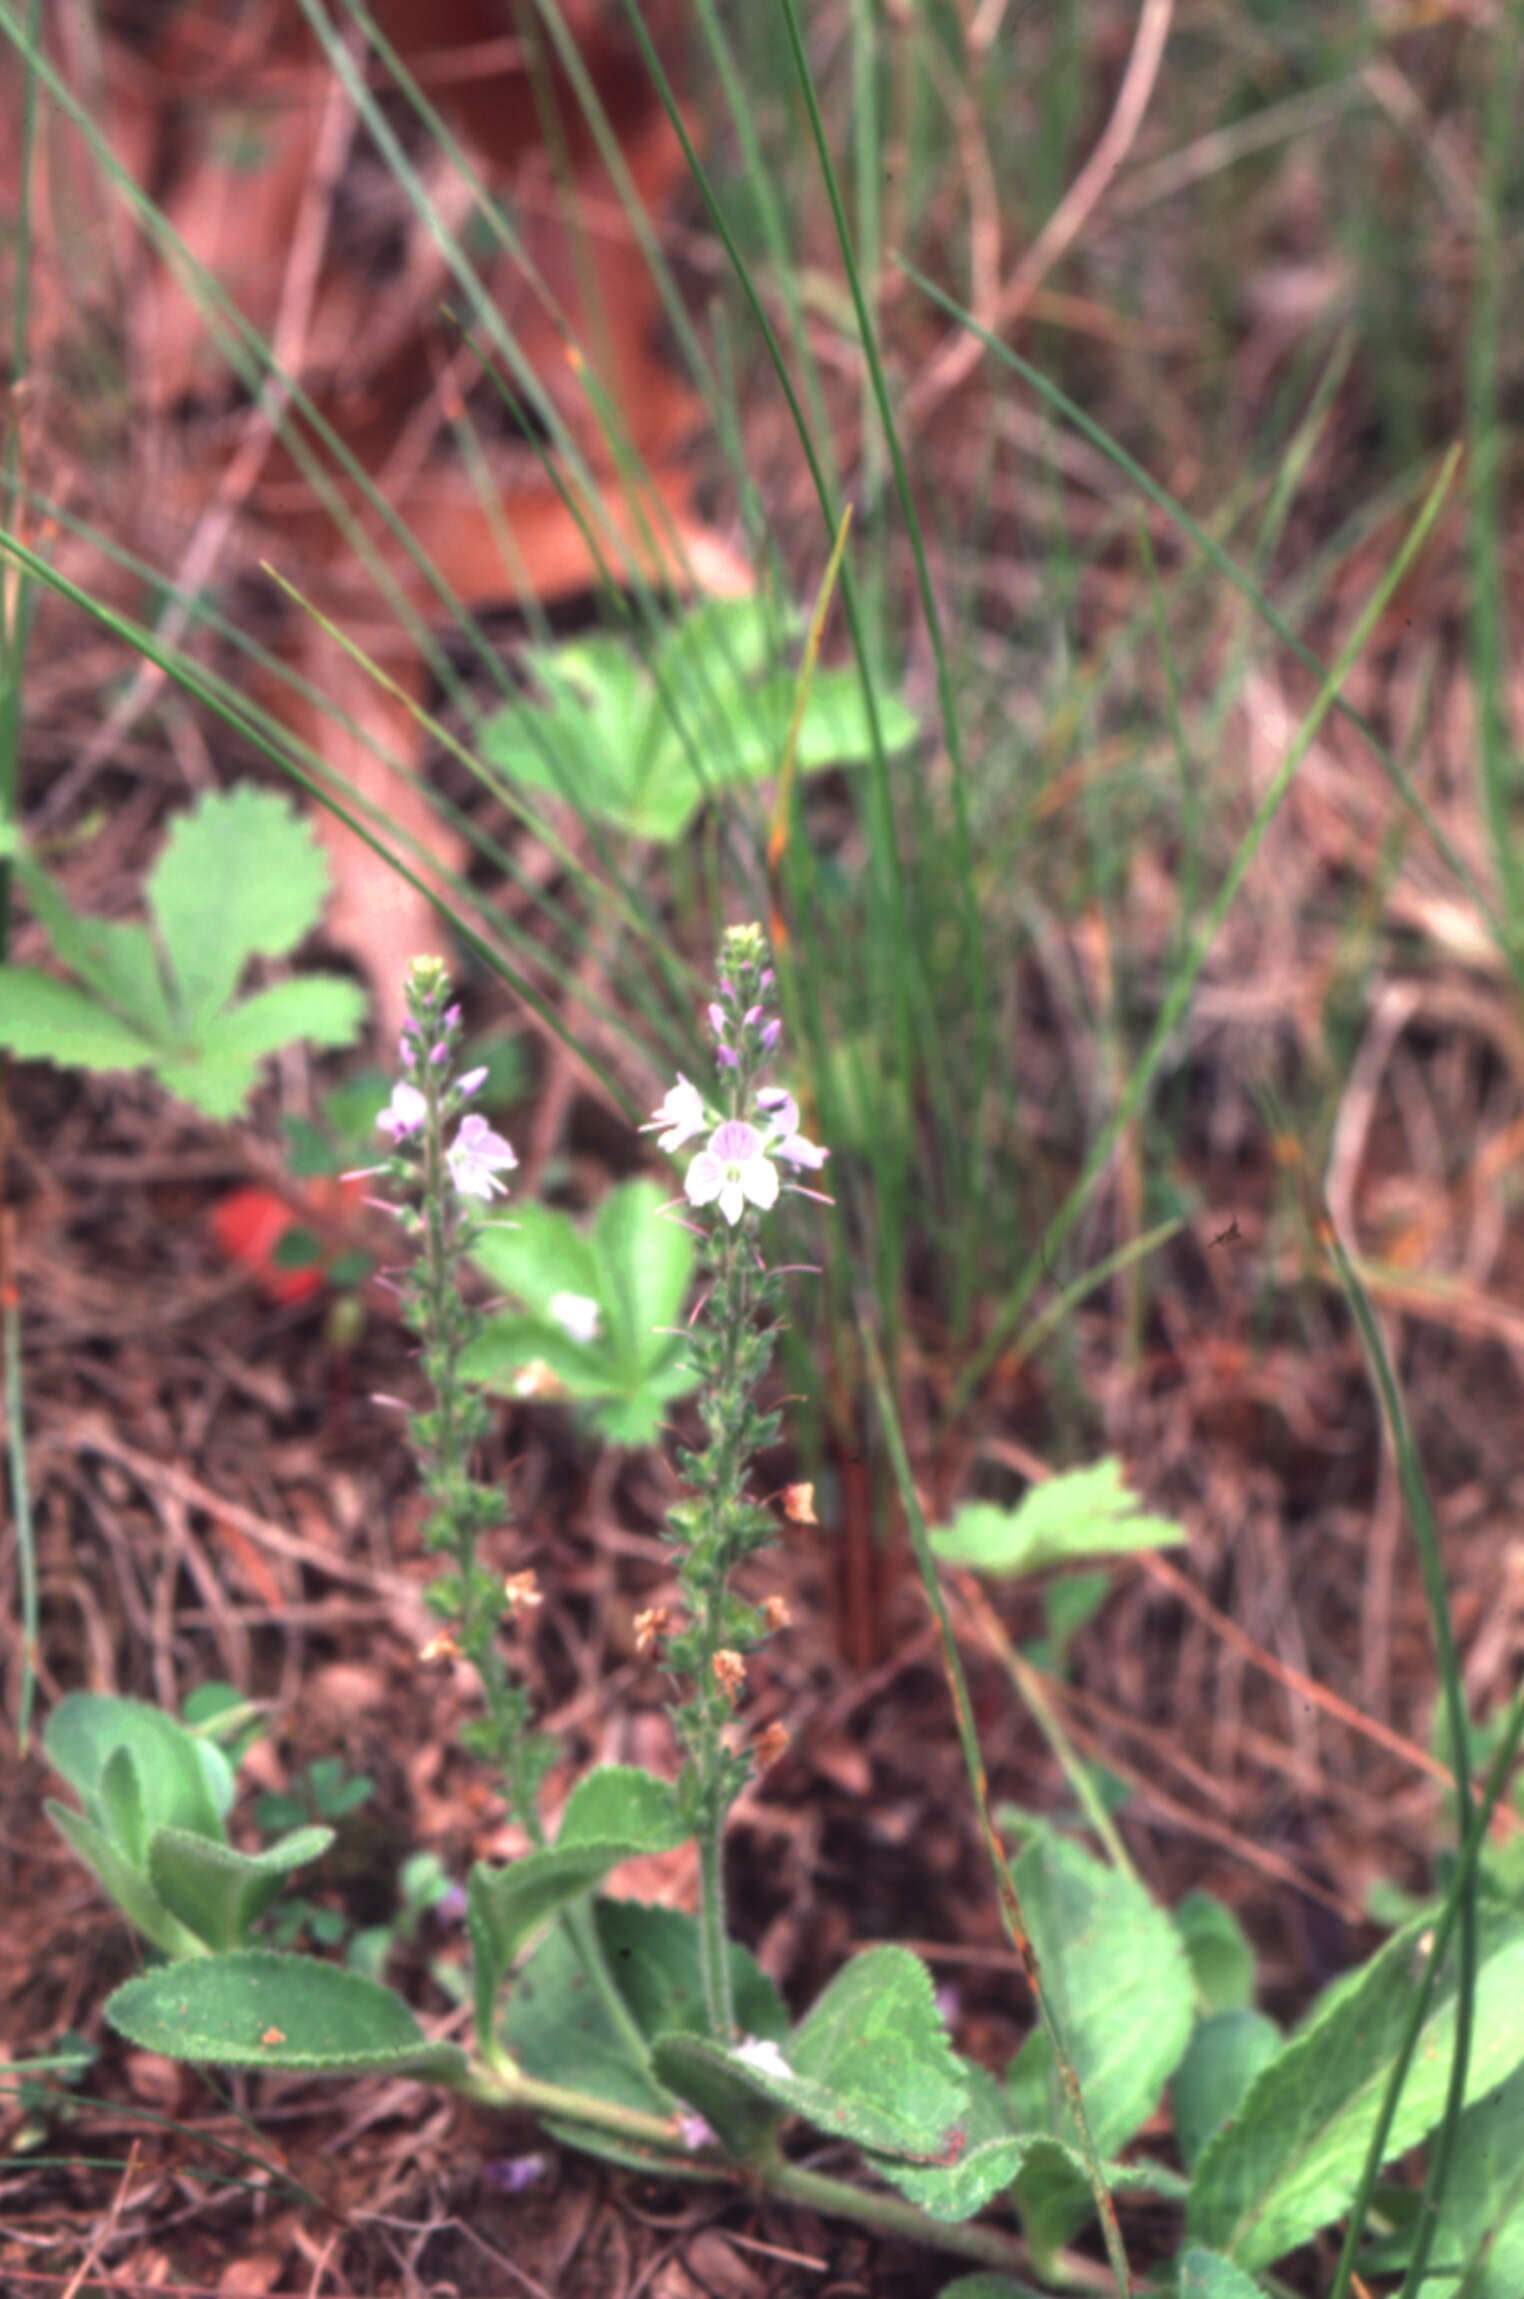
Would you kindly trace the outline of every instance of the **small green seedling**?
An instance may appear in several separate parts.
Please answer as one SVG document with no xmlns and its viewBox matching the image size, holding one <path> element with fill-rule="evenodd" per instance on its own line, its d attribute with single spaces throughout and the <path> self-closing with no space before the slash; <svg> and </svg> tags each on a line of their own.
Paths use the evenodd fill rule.
<svg viewBox="0 0 1524 2299">
<path fill-rule="evenodd" d="M 706 800 L 778 774 L 798 693 L 797 673 L 780 660 L 774 626 L 762 601 L 708 600 L 682 617 L 655 646 L 646 668 L 623 637 L 600 634 L 528 653 L 528 669 L 543 700 L 498 713 L 484 730 L 483 749 L 488 760 L 517 785 L 561 797 L 579 813 L 632 837 L 665 844 L 681 840 Z M 870 755 L 869 727 L 855 670 L 815 670 L 798 733 L 796 765 L 803 774 L 860 763 Z M 890 755 L 904 749 L 918 732 L 915 717 L 897 697 L 878 698 L 883 745 Z"/>
<path fill-rule="evenodd" d="M 73 982 L 31 966 L 0 965 L 0 1043 L 19 1058 L 106 1071 L 148 1071 L 167 1089 L 216 1119 L 238 1116 L 254 1088 L 263 1058 L 298 1039 L 326 1048 L 349 1045 L 361 1028 L 366 1004 L 358 985 L 336 974 L 297 974 L 239 996 L 239 986 L 253 958 L 285 958 L 318 921 L 327 891 L 327 868 L 319 846 L 286 800 L 244 785 L 228 793 L 210 792 L 175 820 L 146 886 L 150 923 L 104 921 L 79 915 L 11 830 L 0 826 L 0 856 L 9 856 L 34 915 Z"/>
</svg>

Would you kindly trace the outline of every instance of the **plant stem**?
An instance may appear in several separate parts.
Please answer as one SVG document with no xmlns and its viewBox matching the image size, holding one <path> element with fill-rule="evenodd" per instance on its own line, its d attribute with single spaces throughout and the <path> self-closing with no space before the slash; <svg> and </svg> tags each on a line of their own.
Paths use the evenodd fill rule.
<svg viewBox="0 0 1524 2299">
<path fill-rule="evenodd" d="M 775 2196 L 833 2217 L 849 2219 L 878 2234 L 901 2237 L 998 2270 L 1031 2272 L 1028 2247 L 1018 2238 L 988 2225 L 937 2221 L 904 2199 L 866 2189 L 795 2164 L 779 2155 L 758 2165 L 728 2165 L 684 2153 L 675 2117 L 663 2117 L 528 2075 L 513 2062 L 493 2069 L 477 2062 L 450 2088 L 479 2104 L 579 2124 L 658 2157 L 663 2171 L 696 2180 L 756 2184 Z M 1065 2260 L 1065 2279 L 1071 2286 L 1101 2290 L 1113 2288 L 1108 2272 L 1092 2261 Z"/>
</svg>

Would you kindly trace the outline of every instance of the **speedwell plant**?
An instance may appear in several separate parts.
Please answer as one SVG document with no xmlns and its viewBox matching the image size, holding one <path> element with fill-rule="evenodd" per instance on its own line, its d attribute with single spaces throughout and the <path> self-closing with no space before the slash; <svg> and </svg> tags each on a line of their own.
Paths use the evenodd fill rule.
<svg viewBox="0 0 1524 2299">
<path fill-rule="evenodd" d="M 272 1948 L 285 1880 L 332 1841 L 327 1825 L 299 1825 L 253 1854 L 227 1840 L 235 1777 L 215 1712 L 191 1726 L 134 1701 L 75 1694 L 53 1711 L 47 1751 L 83 1808 L 51 1807 L 57 1824 L 160 1960 L 108 1999 L 107 2018 L 135 2044 L 196 2063 L 298 2075 L 410 2074 L 487 2105 L 533 2112 L 552 2136 L 645 2172 L 760 2189 L 960 2254 L 981 2266 L 943 2299 L 1022 2299 L 1033 2283 L 1128 2289 L 1119 2240 L 1108 2243 L 1111 2272 L 1065 2248 L 1103 2202 L 1144 2189 L 1180 2205 L 1184 2231 L 1147 2286 L 1178 2299 L 1253 2299 L 1276 2261 L 1352 2209 L 1339 2299 L 1361 2271 L 1420 2277 L 1432 2257 L 1446 2292 L 1515 2299 L 1524 2278 L 1524 1930 L 1518 1885 L 1483 1862 L 1489 1824 L 1524 1730 L 1524 1702 L 1514 1703 L 1441 1903 L 1422 1908 L 1361 1970 L 1338 1980 L 1289 2038 L 1255 2003 L 1254 1954 L 1229 1911 L 1199 1893 L 1168 1914 L 1135 1876 L 1114 1827 L 1097 1827 L 1105 1861 L 1050 1822 L 1017 1813 L 1009 1884 L 1046 2012 L 1001 2078 L 955 2052 L 925 1964 L 903 1946 L 878 1946 L 853 1958 L 797 2023 L 725 1920 L 725 1824 L 741 1788 L 780 1751 L 780 1728 L 756 1731 L 747 1708 L 749 1659 L 785 1618 L 781 1600 L 746 1601 L 736 1571 L 776 1529 L 749 1487 L 753 1460 L 777 1429 L 761 1398 L 783 1305 L 769 1233 L 785 1190 L 811 1195 L 827 1159 L 768 1070 L 780 1040 L 761 932 L 749 926 L 726 935 L 710 1019 L 715 1073 L 706 1087 L 679 1075 L 649 1123 L 684 1184 L 662 1217 L 694 1231 L 702 1286 L 685 1338 L 705 1442 L 680 1456 L 688 1495 L 669 1515 L 677 1594 L 636 1623 L 640 1645 L 672 1675 L 677 1780 L 611 1765 L 575 1785 L 550 1841 L 542 1793 L 557 1746 L 535 1727 L 529 1691 L 510 1664 L 514 1623 L 540 1601 L 532 1573 L 488 1567 L 484 1540 L 505 1522 L 504 1496 L 472 1468 L 490 1421 L 468 1364 L 481 1326 L 458 1281 L 468 1259 L 488 1267 L 516 1155 L 472 1105 L 484 1073 L 459 1069 L 460 1019 L 438 961 L 414 964 L 380 1171 L 416 1252 L 402 1295 L 431 1397 L 408 1423 L 430 1508 L 425 1537 L 446 1567 L 428 1594 L 441 1626 L 426 1651 L 470 1663 L 481 1701 L 465 1732 L 532 1846 L 509 1864 L 478 1863 L 467 1881 L 472 2039 L 427 2036 L 404 1999 L 361 1971 Z M 976 1506 L 935 1539 L 944 1561 L 992 1573 L 1177 1537 L 1172 1525 L 1138 1516 L 1111 1463 L 1034 1494 L 1014 1516 Z M 602 1896 L 621 1862 L 695 1841 L 697 1914 Z M 1378 2168 L 1445 2124 L 1460 2171 L 1420 2212 L 1412 2190 L 1374 2187 Z M 544 1271 L 547 1315 L 579 1347 L 595 1338 L 603 1305 L 564 1273 Z M 789 2151 L 800 2127 L 856 2154 L 856 2176 L 825 2175 Z M 1173 2161 L 1135 2148 L 1170 2091 Z M 1023 2238 L 973 2216 L 998 2199 L 1020 2216 Z M 1469 2010 L 1469 2056 L 1454 2049 Z"/>
</svg>

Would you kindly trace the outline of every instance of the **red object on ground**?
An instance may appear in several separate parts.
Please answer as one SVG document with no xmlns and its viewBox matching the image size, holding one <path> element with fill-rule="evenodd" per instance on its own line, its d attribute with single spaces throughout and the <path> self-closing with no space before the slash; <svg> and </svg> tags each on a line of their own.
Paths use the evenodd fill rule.
<svg viewBox="0 0 1524 2299">
<path fill-rule="evenodd" d="M 230 1259 L 245 1268 L 268 1297 L 285 1307 L 310 1299 L 325 1286 L 331 1254 L 302 1267 L 283 1268 L 273 1259 L 282 1240 L 296 1228 L 329 1229 L 363 1193 L 363 1177 L 355 1176 L 337 1180 L 320 1180 L 306 1186 L 301 1203 L 294 1204 L 275 1190 L 259 1184 L 237 1189 L 218 1202 L 211 1215 L 211 1226 L 218 1243 Z"/>
</svg>

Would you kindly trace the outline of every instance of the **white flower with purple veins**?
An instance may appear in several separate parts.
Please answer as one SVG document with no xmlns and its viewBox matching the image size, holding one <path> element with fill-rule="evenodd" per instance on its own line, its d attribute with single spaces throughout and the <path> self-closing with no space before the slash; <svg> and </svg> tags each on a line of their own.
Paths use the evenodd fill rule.
<svg viewBox="0 0 1524 2299">
<path fill-rule="evenodd" d="M 596 1299 L 561 1290 L 552 1297 L 548 1304 L 548 1316 L 573 1340 L 584 1345 L 590 1344 L 598 1336 L 601 1326 L 601 1309 Z"/>
<path fill-rule="evenodd" d="M 454 1186 L 460 1194 L 484 1200 L 506 1189 L 496 1174 L 515 1168 L 519 1160 L 507 1141 L 492 1131 L 486 1118 L 476 1112 L 462 1119 L 454 1142 L 445 1154 Z"/>
<path fill-rule="evenodd" d="M 743 1120 L 734 1119 L 723 1122 L 712 1134 L 707 1148 L 692 1159 L 684 1189 L 689 1202 L 698 1208 L 717 1202 L 724 1219 L 734 1227 L 748 1202 L 764 1211 L 775 1204 L 780 1188 L 777 1170 L 766 1154 L 768 1145 L 758 1129 Z"/>
<path fill-rule="evenodd" d="M 427 1102 L 421 1091 L 405 1081 L 400 1081 L 394 1086 L 389 1104 L 377 1117 L 376 1126 L 396 1142 L 419 1129 L 427 1116 Z"/>
<path fill-rule="evenodd" d="M 658 1146 L 670 1155 L 704 1129 L 708 1121 L 703 1096 L 680 1072 L 677 1085 L 670 1089 L 650 1121 L 641 1130 L 667 1129 L 659 1134 Z"/>
<path fill-rule="evenodd" d="M 826 1161 L 830 1151 L 806 1140 L 799 1132 L 799 1111 L 793 1098 L 783 1088 L 769 1087 L 758 1092 L 755 1100 L 766 1116 L 769 1129 L 767 1151 L 795 1166 L 818 1170 Z"/>
</svg>

